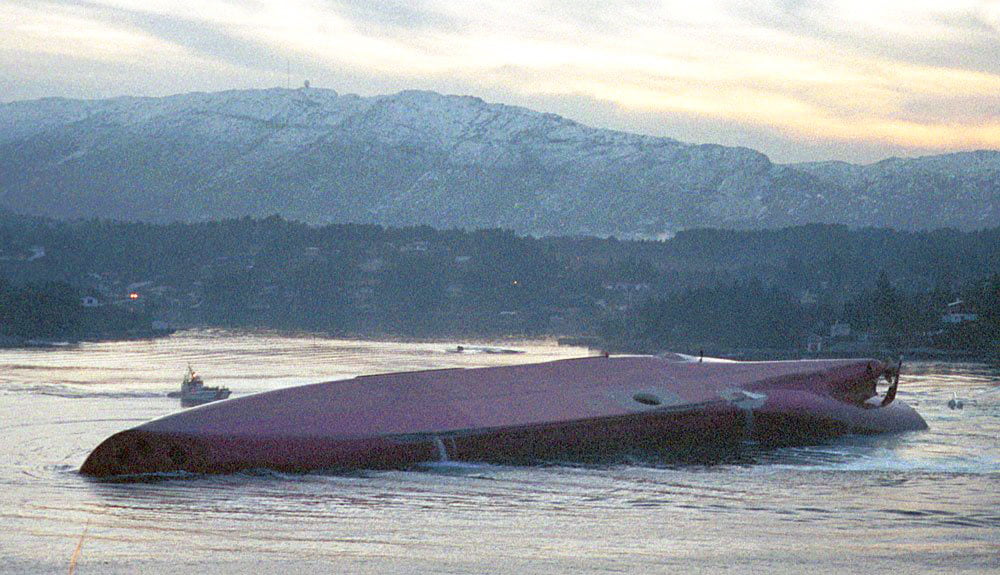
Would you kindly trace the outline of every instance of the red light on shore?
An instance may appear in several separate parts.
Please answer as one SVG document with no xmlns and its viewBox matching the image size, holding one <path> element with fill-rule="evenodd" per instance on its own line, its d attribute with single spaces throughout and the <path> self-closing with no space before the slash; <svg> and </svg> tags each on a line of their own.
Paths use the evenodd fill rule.
<svg viewBox="0 0 1000 575">
<path fill-rule="evenodd" d="M 136 292 L 130 292 L 128 296 L 130 300 L 136 300 L 139 298 L 139 294 Z"/>
</svg>

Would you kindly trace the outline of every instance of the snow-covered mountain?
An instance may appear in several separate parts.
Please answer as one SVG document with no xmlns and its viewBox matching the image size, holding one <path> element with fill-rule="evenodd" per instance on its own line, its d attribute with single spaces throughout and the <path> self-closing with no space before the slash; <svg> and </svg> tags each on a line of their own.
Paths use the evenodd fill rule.
<svg viewBox="0 0 1000 575">
<path fill-rule="evenodd" d="M 587 127 L 558 116 L 464 97 L 417 91 L 367 98 L 311 88 L 192 93 L 162 98 L 121 98 L 93 101 L 50 99 L 0 104 L 0 206 L 21 212 L 59 217 L 98 217 L 157 221 L 192 220 L 275 213 L 310 222 L 365 222 L 392 225 L 427 224 L 437 227 L 504 227 L 527 233 L 652 236 L 692 227 L 769 227 L 811 222 L 887 225 L 909 228 L 956 227 L 970 229 L 1000 223 L 1000 151 L 983 151 L 904 160 L 894 159 L 863 166 L 832 162 L 779 165 L 752 149 L 682 143 L 672 140 Z"/>
</svg>

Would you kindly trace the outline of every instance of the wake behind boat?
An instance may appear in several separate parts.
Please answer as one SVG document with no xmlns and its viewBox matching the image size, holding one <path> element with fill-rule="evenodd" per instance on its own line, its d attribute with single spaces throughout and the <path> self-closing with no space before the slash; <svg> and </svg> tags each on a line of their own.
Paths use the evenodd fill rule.
<svg viewBox="0 0 1000 575">
<path fill-rule="evenodd" d="M 180 391 L 167 393 L 168 397 L 176 398 L 180 398 L 182 406 L 187 407 L 199 405 L 228 398 L 232 392 L 227 388 L 214 386 L 214 387 L 205 386 L 203 381 L 200 375 L 194 372 L 193 368 L 189 364 L 188 369 L 182 382 Z"/>
<path fill-rule="evenodd" d="M 512 366 L 391 373 L 269 391 L 166 416 L 111 436 L 95 449 L 80 468 L 85 475 L 106 476 L 179 471 L 221 473 L 253 468 L 300 471 L 328 468 L 395 468 L 441 460 L 502 462 L 548 459 L 587 459 L 638 449 L 703 451 L 713 446 L 737 445 L 748 440 L 764 443 L 806 443 L 841 434 L 869 434 L 926 429 L 926 423 L 912 408 L 895 399 L 899 379 L 898 368 L 869 359 L 766 362 L 720 362 L 671 354 L 662 356 L 600 356 Z M 882 378 L 891 384 L 882 397 L 875 387 Z"/>
</svg>

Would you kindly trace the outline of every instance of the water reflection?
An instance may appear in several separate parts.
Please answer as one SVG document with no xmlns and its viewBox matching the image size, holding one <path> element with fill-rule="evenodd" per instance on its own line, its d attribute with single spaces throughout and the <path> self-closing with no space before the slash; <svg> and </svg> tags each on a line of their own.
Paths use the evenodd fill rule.
<svg viewBox="0 0 1000 575">
<path fill-rule="evenodd" d="M 593 464 L 554 462 L 536 465 L 431 464 L 407 471 L 289 474 L 268 471 L 216 476 L 179 475 L 154 482 L 110 483 L 83 478 L 75 472 L 89 450 L 111 433 L 178 409 L 167 397 L 190 361 L 213 384 L 226 384 L 236 395 L 366 373 L 437 367 L 465 367 L 550 359 L 586 353 L 545 342 L 503 343 L 527 351 L 522 355 L 446 354 L 451 343 L 341 341 L 271 333 L 181 332 L 170 339 L 147 342 L 89 344 L 54 350 L 2 350 L 0 358 L 0 516 L 7 529 L 0 538 L 0 573 L 63 572 L 88 521 L 89 525 L 77 571 L 168 572 L 199 570 L 239 573 L 251 570 L 379 572 L 448 572 L 717 571 L 750 564 L 758 572 L 797 573 L 805 563 L 816 573 L 848 572 L 863 564 L 869 572 L 941 570 L 977 572 L 996 565 L 995 537 L 1000 524 L 1000 414 L 997 368 L 975 364 L 907 363 L 899 398 L 918 405 L 931 427 L 929 431 L 877 437 L 845 437 L 821 445 L 767 450 L 750 444 L 708 464 L 679 463 L 644 454 Z M 960 412 L 946 408 L 954 391 L 977 400 Z"/>
</svg>

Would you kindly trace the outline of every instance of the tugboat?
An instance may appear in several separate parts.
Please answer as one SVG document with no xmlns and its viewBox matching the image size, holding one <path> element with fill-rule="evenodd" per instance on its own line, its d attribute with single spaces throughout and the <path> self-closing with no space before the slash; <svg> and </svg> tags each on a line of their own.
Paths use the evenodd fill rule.
<svg viewBox="0 0 1000 575">
<path fill-rule="evenodd" d="M 180 398 L 182 407 L 190 407 L 228 398 L 232 392 L 227 387 L 206 387 L 200 375 L 194 372 L 192 367 L 189 365 L 179 392 L 169 392 L 167 397 Z"/>
</svg>

